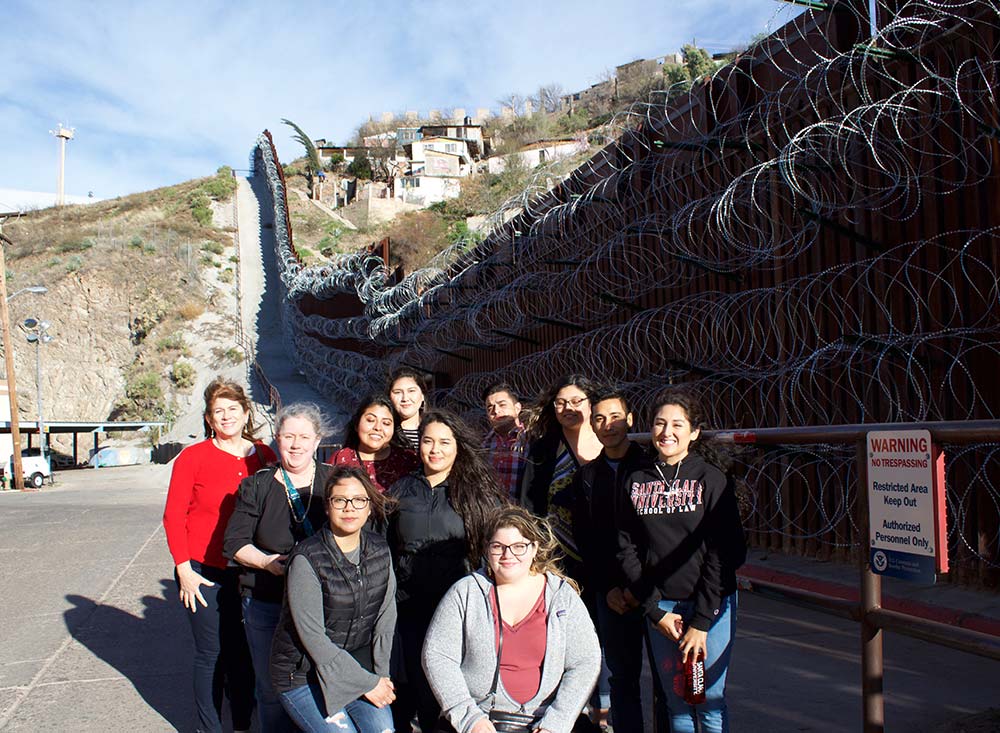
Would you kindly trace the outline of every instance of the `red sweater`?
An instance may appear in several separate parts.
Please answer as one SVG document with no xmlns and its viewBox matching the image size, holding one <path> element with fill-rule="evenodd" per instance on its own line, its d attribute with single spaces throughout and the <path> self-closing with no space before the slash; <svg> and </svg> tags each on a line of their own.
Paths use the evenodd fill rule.
<svg viewBox="0 0 1000 733">
<path fill-rule="evenodd" d="M 191 559 L 216 568 L 226 568 L 227 562 L 223 555 L 223 536 L 230 517 L 234 511 L 238 486 L 243 479 L 276 460 L 275 452 L 261 443 L 255 443 L 255 451 L 246 457 L 237 457 L 218 448 L 209 438 L 186 448 L 175 458 L 163 518 L 163 523 L 170 552 L 176 566 Z"/>
</svg>

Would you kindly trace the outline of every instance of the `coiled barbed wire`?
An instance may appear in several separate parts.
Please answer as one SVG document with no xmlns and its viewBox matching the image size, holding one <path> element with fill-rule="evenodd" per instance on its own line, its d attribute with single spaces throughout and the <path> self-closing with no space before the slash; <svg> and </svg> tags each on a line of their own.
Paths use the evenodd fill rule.
<svg viewBox="0 0 1000 733">
<path fill-rule="evenodd" d="M 834 2 L 825 10 L 808 9 L 698 84 L 661 90 L 612 119 L 598 134 L 611 142 L 565 178 L 540 169 L 528 187 L 489 216 L 485 241 L 459 241 L 397 283 L 371 254 L 343 255 L 320 267 L 303 268 L 287 238 L 280 176 L 268 140 L 257 142 L 274 199 L 278 262 L 290 304 L 285 316 L 303 369 L 314 384 L 349 403 L 363 387 L 379 385 L 387 369 L 404 363 L 454 376 L 435 397 L 476 411 L 485 385 L 503 378 L 528 397 L 568 371 L 583 371 L 624 386 L 641 412 L 666 381 L 689 382 L 711 398 L 713 424 L 726 427 L 997 418 L 995 368 L 1000 361 L 1000 213 L 986 191 L 996 191 L 1000 111 L 1000 9 L 990 0 L 917 0 L 876 4 L 880 26 L 872 37 L 867 3 Z M 852 511 L 852 471 L 852 459 L 833 447 L 762 452 L 744 465 L 748 522 L 757 531 L 845 547 L 857 542 Z M 949 493 L 953 550 L 968 561 L 995 568 L 1000 560 L 997 523 L 982 525 L 974 505 L 998 506 L 996 448 L 956 445 L 947 470 L 961 488 Z M 319 297 L 354 292 L 364 305 L 364 316 L 330 320 L 301 314 L 296 303 L 305 293 Z M 321 339 L 365 339 L 388 350 L 383 359 L 328 348 Z M 794 507 L 782 501 L 779 489 L 791 482 L 805 488 Z M 543 324 L 563 328 L 564 337 L 536 336 Z M 489 356 L 502 349 L 515 355 L 503 363 Z"/>
</svg>

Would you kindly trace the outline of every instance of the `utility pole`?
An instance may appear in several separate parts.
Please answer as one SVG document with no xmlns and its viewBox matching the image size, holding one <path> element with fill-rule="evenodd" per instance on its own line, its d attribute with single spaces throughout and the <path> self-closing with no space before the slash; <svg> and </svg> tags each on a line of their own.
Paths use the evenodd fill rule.
<svg viewBox="0 0 1000 733">
<path fill-rule="evenodd" d="M 64 203 L 64 178 L 66 141 L 74 138 L 75 128 L 65 128 L 60 121 L 55 130 L 49 132 L 59 139 L 60 152 L 59 157 L 59 163 L 56 206 L 62 206 Z"/>
<path fill-rule="evenodd" d="M 7 382 L 10 407 L 10 423 L 12 447 L 11 464 L 13 474 L 10 478 L 11 488 L 20 491 L 24 489 L 19 424 L 19 417 L 16 392 L 16 386 L 7 297 L 5 257 L 5 248 L 13 243 L 0 233 L 0 328 L 2 328 L 2 340 L 4 351 L 5 371 Z"/>
</svg>

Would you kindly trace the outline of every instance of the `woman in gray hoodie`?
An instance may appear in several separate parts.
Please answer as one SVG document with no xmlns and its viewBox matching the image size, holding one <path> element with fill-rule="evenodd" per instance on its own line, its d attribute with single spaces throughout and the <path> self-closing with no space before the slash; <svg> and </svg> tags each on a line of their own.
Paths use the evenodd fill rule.
<svg viewBox="0 0 1000 733">
<path fill-rule="evenodd" d="M 441 706 L 444 719 L 459 733 L 493 733 L 496 729 L 490 719 L 491 710 L 530 716 L 530 730 L 551 733 L 570 733 L 594 687 L 600 667 L 600 651 L 594 627 L 573 581 L 562 576 L 554 559 L 557 544 L 548 525 L 519 506 L 498 509 L 487 526 L 485 551 L 487 567 L 456 582 L 441 600 L 431 622 L 423 649 L 423 664 L 430 687 Z"/>
</svg>

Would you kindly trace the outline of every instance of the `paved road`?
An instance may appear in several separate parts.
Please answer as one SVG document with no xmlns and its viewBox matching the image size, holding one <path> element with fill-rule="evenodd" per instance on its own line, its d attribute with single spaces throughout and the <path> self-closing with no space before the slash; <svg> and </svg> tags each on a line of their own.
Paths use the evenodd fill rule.
<svg viewBox="0 0 1000 733">
<path fill-rule="evenodd" d="M 171 565 L 160 522 L 170 467 L 144 466 L 60 473 L 58 486 L 34 494 L 0 493 L 0 717 L 0 729 L 15 731 L 138 731 L 193 730 L 194 713 L 189 690 L 190 631 L 174 590 Z M 781 731 L 839 732 L 859 730 L 860 712 L 857 628 L 847 622 L 744 594 L 730 684 L 734 732 Z M 927 732 L 943 721 L 995 705 L 1000 664 L 891 635 L 886 640 L 887 730 Z"/>
</svg>

